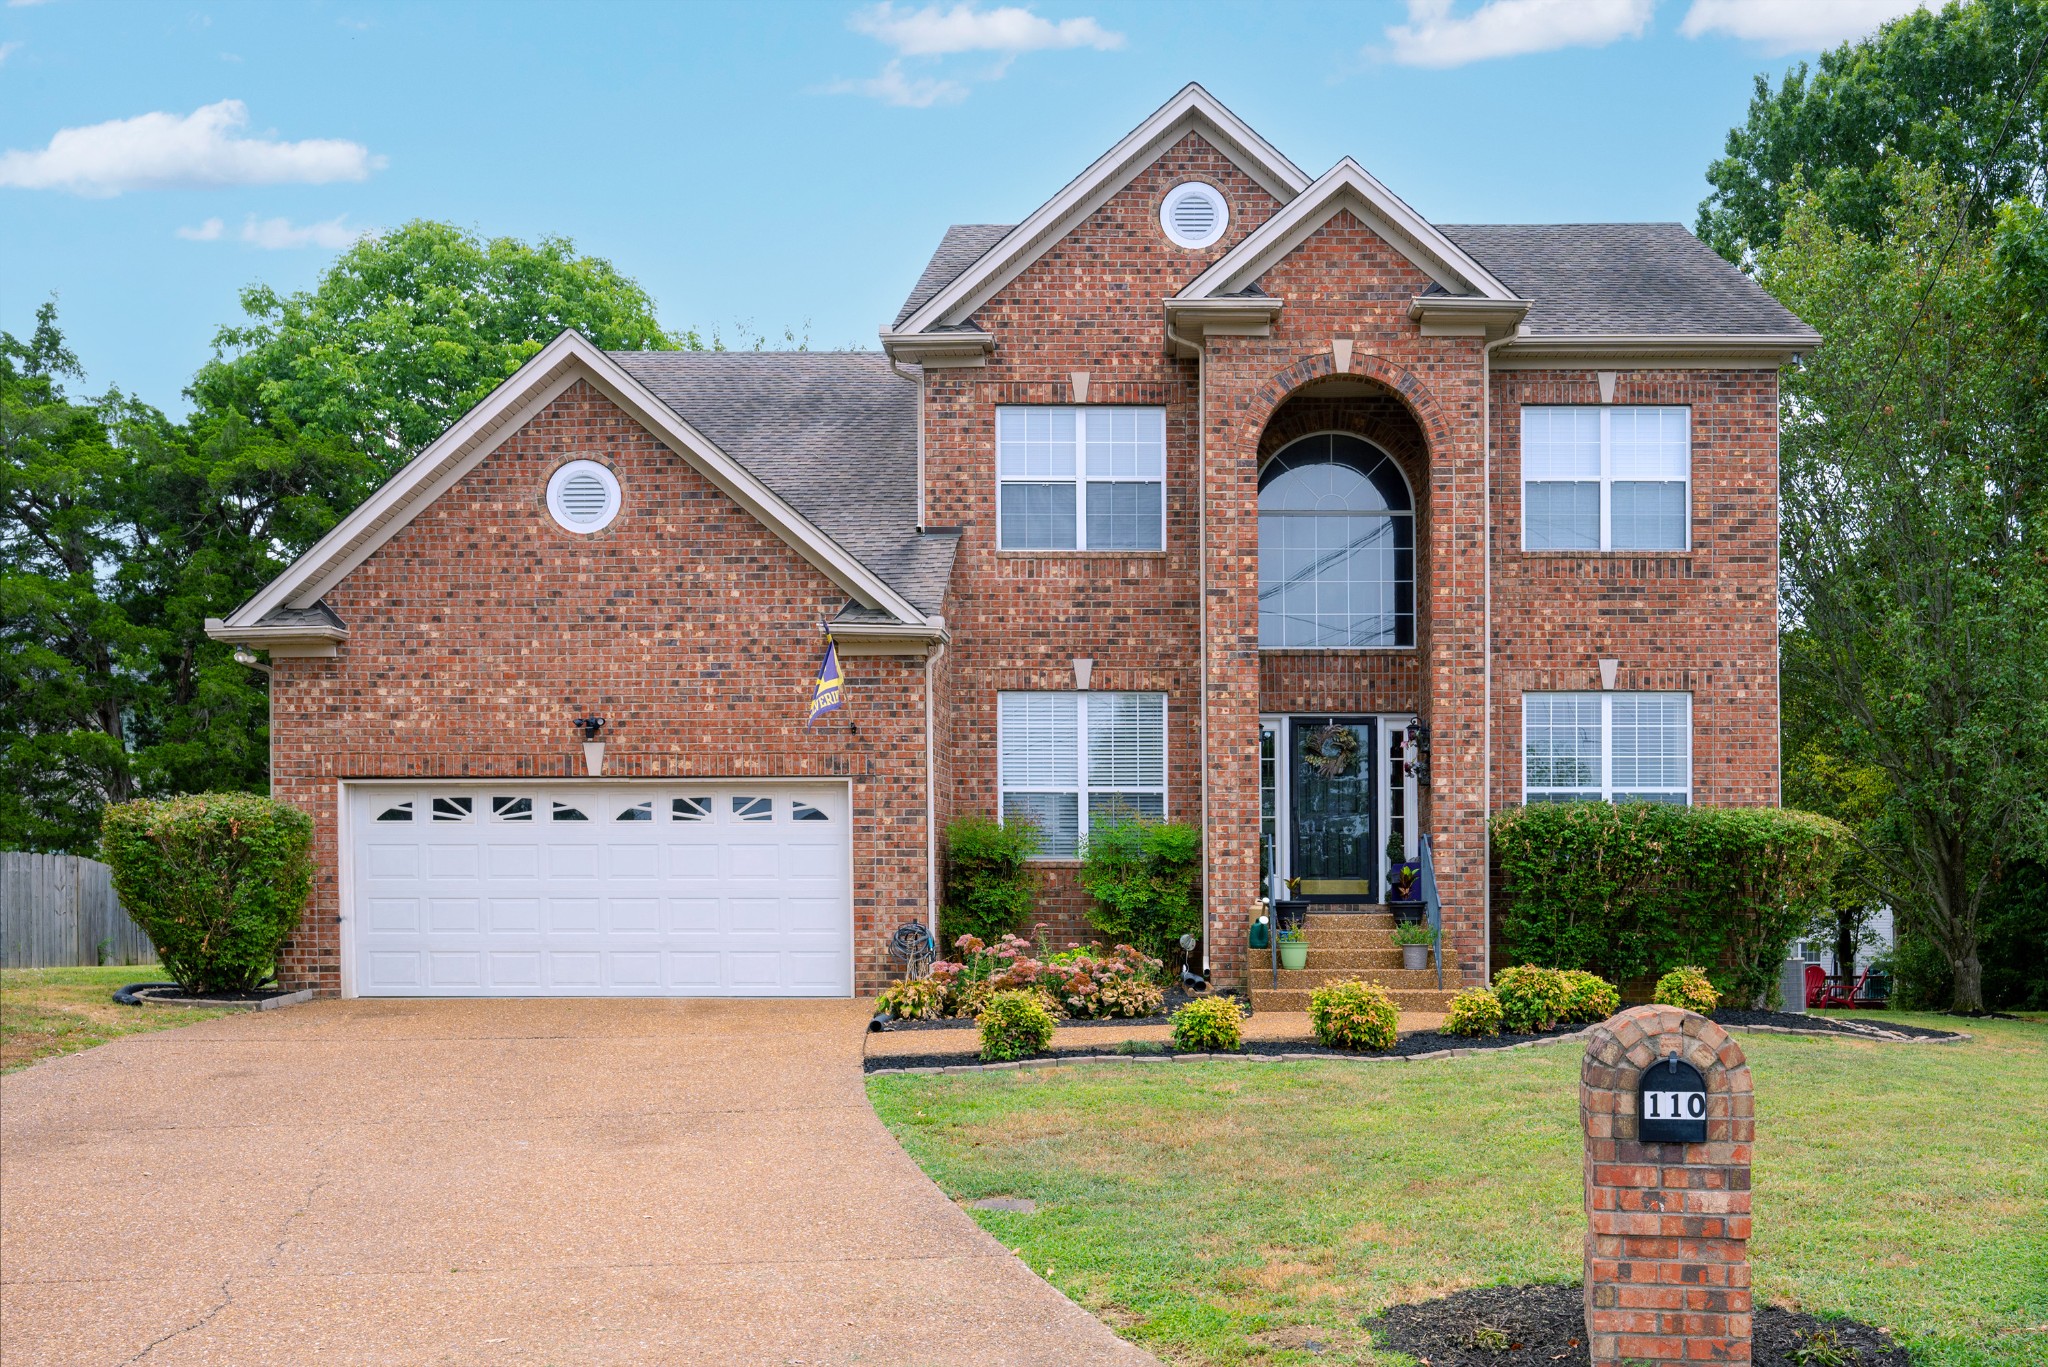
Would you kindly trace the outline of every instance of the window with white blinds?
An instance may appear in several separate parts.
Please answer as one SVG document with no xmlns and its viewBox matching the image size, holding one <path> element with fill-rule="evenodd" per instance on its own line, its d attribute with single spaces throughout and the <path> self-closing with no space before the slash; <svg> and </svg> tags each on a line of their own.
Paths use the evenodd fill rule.
<svg viewBox="0 0 2048 1367">
<path fill-rule="evenodd" d="M 1164 543 L 1164 409 L 1126 407 L 1005 407 L 997 409 L 998 518 L 1000 547 L 1015 550 L 1160 550 Z"/>
<path fill-rule="evenodd" d="M 1524 549 L 1607 551 L 1647 550 L 1682 551 L 1689 546 L 1690 409 L 1680 406 L 1527 406 L 1522 409 Z"/>
<path fill-rule="evenodd" d="M 1003 821 L 1028 820 L 1040 831 L 1039 858 L 1074 858 L 1091 825 L 1127 818 L 1165 818 L 1165 694 L 1156 693 L 1007 692 L 999 694 L 999 773 Z"/>
<path fill-rule="evenodd" d="M 1690 695 L 1682 693 L 1531 693 L 1524 693 L 1524 801 L 1631 800 L 1690 804 Z"/>
</svg>

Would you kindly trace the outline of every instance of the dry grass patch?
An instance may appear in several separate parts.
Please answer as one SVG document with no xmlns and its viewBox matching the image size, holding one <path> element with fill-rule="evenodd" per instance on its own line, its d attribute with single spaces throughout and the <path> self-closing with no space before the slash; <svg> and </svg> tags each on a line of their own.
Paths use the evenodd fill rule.
<svg viewBox="0 0 2048 1367">
<path fill-rule="evenodd" d="M 124 984 L 162 979 L 162 972 L 155 964 L 104 967 L 0 970 L 0 1072 L 14 1071 L 38 1060 L 92 1047 L 122 1036 L 172 1028 L 229 1014 L 227 1008 L 133 1008 L 112 1003 L 111 994 Z"/>
</svg>

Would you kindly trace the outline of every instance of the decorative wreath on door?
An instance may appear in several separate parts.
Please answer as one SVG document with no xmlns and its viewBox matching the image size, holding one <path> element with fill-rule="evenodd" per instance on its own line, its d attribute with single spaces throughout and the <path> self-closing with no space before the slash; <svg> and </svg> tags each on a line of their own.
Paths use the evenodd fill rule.
<svg viewBox="0 0 2048 1367">
<path fill-rule="evenodd" d="M 1338 723 L 1309 728 L 1302 739 L 1301 754 L 1304 763 L 1325 778 L 1333 779 L 1341 776 L 1357 763 L 1360 746 L 1357 733 L 1350 727 Z"/>
</svg>

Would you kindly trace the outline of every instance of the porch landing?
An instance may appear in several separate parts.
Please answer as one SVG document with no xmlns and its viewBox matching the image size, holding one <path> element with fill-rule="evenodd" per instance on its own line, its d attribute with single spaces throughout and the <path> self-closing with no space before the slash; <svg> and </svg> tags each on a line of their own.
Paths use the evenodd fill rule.
<svg viewBox="0 0 2048 1367">
<path fill-rule="evenodd" d="M 1394 919 L 1385 907 L 1362 906 L 1342 910 L 1312 911 L 1307 914 L 1308 946 L 1307 966 L 1299 970 L 1280 969 L 1276 986 L 1270 951 L 1252 951 L 1247 973 L 1248 993 L 1254 1013 L 1306 1011 L 1313 988 L 1357 977 L 1385 987 L 1405 1021 L 1410 1013 L 1443 1013 L 1458 989 L 1448 979 L 1440 990 L 1436 969 L 1403 970 L 1401 948 L 1393 944 Z"/>
</svg>

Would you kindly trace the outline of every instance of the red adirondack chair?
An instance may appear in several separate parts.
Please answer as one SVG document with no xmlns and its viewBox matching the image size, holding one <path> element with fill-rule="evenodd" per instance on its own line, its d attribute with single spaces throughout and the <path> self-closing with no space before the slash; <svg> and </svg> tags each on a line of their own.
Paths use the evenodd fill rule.
<svg viewBox="0 0 2048 1367">
<path fill-rule="evenodd" d="M 1817 967 L 1809 970 L 1809 1007 L 1851 1009 L 1865 1008 L 1876 1009 L 1886 1005 L 1883 1000 L 1868 998 L 1865 994 L 1872 971 L 1867 966 L 1855 980 L 1823 976 L 1819 1002 L 1813 1002 L 1811 988 L 1813 972 L 1817 971 Z"/>
<path fill-rule="evenodd" d="M 1805 969 L 1805 1005 L 1810 1010 L 1822 1005 L 1825 999 L 1828 976 L 1823 968 L 1817 964 L 1808 964 Z"/>
</svg>

